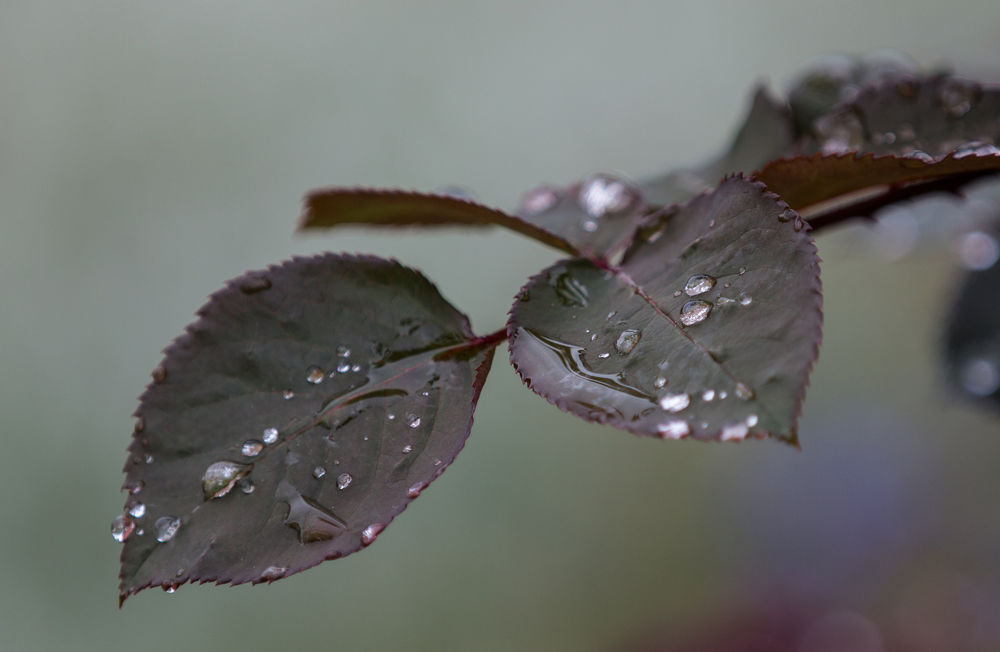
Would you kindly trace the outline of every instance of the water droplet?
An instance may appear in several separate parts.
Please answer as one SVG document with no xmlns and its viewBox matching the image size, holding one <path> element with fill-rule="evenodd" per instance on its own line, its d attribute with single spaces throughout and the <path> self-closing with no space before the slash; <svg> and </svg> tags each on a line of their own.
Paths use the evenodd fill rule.
<svg viewBox="0 0 1000 652">
<path fill-rule="evenodd" d="M 742 266 L 738 269 L 738 273 L 739 275 L 743 275 L 747 272 L 747 268 Z"/>
<path fill-rule="evenodd" d="M 597 221 L 591 219 L 588 219 L 581 221 L 580 226 L 585 232 L 592 233 L 596 231 L 598 227 Z"/>
<path fill-rule="evenodd" d="M 793 220 L 798 214 L 791 208 L 785 208 L 778 216 L 779 222 L 786 223 Z"/>
<path fill-rule="evenodd" d="M 681 290 L 675 290 L 673 293 L 674 298 L 675 297 L 677 297 L 681 296 L 682 292 Z"/>
<path fill-rule="evenodd" d="M 367 546 L 374 542 L 379 534 L 384 530 L 385 525 L 380 523 L 373 523 L 365 528 L 362 532 L 362 545 Z"/>
<path fill-rule="evenodd" d="M 909 161 L 919 162 L 920 163 L 931 164 L 935 162 L 935 158 L 926 152 L 918 149 L 914 149 L 903 153 L 903 158 Z M 917 167 L 912 165 L 909 167 Z"/>
<path fill-rule="evenodd" d="M 348 473 L 343 473 L 338 476 L 337 481 L 337 486 L 339 490 L 343 490 L 349 487 L 353 480 L 353 477 Z"/>
<path fill-rule="evenodd" d="M 759 420 L 757 414 L 750 414 L 745 420 L 746 425 L 749 427 L 754 427 L 758 424 Z"/>
<path fill-rule="evenodd" d="M 666 377 L 661 375 L 656 377 L 653 384 L 654 388 L 659 389 L 663 388 L 667 384 L 668 380 Z"/>
<path fill-rule="evenodd" d="M 984 270 L 993 266 L 1000 257 L 1000 246 L 997 241 L 992 235 L 979 231 L 974 231 L 963 235 L 959 238 L 956 247 L 959 259 L 962 265 L 969 270 Z"/>
<path fill-rule="evenodd" d="M 715 394 L 716 394 L 714 389 L 707 389 L 702 392 L 701 399 L 706 402 L 712 402 L 715 398 Z"/>
<path fill-rule="evenodd" d="M 343 358 L 349 357 L 351 354 L 351 350 L 347 347 L 343 345 L 337 346 L 336 352 L 337 356 Z"/>
<path fill-rule="evenodd" d="M 144 462 L 148 465 L 153 463 L 154 459 L 153 455 L 151 454 L 146 454 L 144 458 Z"/>
<path fill-rule="evenodd" d="M 858 149 L 863 142 L 864 132 L 863 126 L 857 115 L 849 109 L 826 114 L 818 118 L 813 125 L 813 130 L 820 142 L 820 149 L 825 154 L 839 154 Z"/>
<path fill-rule="evenodd" d="M 175 537 L 181 525 L 181 520 L 171 516 L 164 516 L 156 520 L 154 527 L 157 541 L 163 543 L 167 542 Z"/>
<path fill-rule="evenodd" d="M 311 366 L 307 371 L 306 381 L 313 384 L 320 384 L 324 378 L 324 374 L 322 370 L 316 366 Z"/>
<path fill-rule="evenodd" d="M 722 441 L 736 441 L 744 439 L 748 433 L 748 428 L 746 423 L 742 422 L 733 422 L 723 426 L 720 437 Z"/>
<path fill-rule="evenodd" d="M 730 303 L 734 303 L 734 300 L 721 295 L 716 298 L 715 305 L 720 306 Z"/>
<path fill-rule="evenodd" d="M 410 428 L 415 429 L 421 425 L 422 421 L 420 417 L 415 414 L 407 414 L 406 420 L 407 424 Z"/>
<path fill-rule="evenodd" d="M 617 311 L 610 311 L 606 316 L 606 321 L 609 321 L 617 315 Z"/>
<path fill-rule="evenodd" d="M 288 567 L 268 566 L 261 574 L 259 578 L 262 581 L 267 581 L 271 582 L 284 577 L 288 570 Z"/>
<path fill-rule="evenodd" d="M 396 415 L 395 414 L 390 412 L 390 413 L 387 414 L 387 419 L 390 421 L 392 421 L 396 419 Z"/>
<path fill-rule="evenodd" d="M 255 490 L 255 486 L 253 482 L 248 478 L 242 478 L 238 483 L 241 492 L 248 495 L 253 493 Z"/>
<path fill-rule="evenodd" d="M 111 533 L 114 540 L 120 543 L 124 543 L 134 531 L 134 523 L 128 515 L 120 514 L 113 519 L 111 526 Z"/>
<path fill-rule="evenodd" d="M 412 452 L 413 448 L 412 444 L 407 444 L 402 448 L 402 452 L 405 454 Z"/>
<path fill-rule="evenodd" d="M 741 382 L 737 382 L 735 390 L 737 397 L 743 400 L 749 400 L 754 397 L 754 393 L 752 389 L 748 386 Z"/>
<path fill-rule="evenodd" d="M 959 370 L 959 379 L 962 386 L 968 393 L 978 397 L 988 396 L 1000 390 L 1000 370 L 995 361 L 980 357 L 972 357 L 964 361 Z"/>
<path fill-rule="evenodd" d="M 318 466 L 313 469 L 313 478 L 320 479 L 326 475 L 326 469 L 321 466 Z"/>
<path fill-rule="evenodd" d="M 610 357 L 610 353 L 608 352 L 604 352 L 597 355 L 598 358 L 602 359 L 606 359 Z"/>
<path fill-rule="evenodd" d="M 355 364 L 351 366 L 351 371 L 354 372 L 360 372 L 362 368 L 363 367 L 359 364 Z"/>
<path fill-rule="evenodd" d="M 981 141 L 969 141 L 956 148 L 953 153 L 954 158 L 959 159 L 971 156 L 993 156 L 1000 155 L 1000 148 L 995 145 Z"/>
<path fill-rule="evenodd" d="M 433 460 L 433 465 L 435 466 L 439 466 L 442 464 L 442 460 L 435 458 L 434 462 Z"/>
<path fill-rule="evenodd" d="M 427 483 L 423 482 L 417 482 L 409 487 L 407 494 L 408 498 L 414 499 L 418 497 L 427 486 Z"/>
<path fill-rule="evenodd" d="M 293 391 L 289 389 L 287 389 L 283 391 L 282 395 L 284 400 L 289 400 L 293 399 L 295 395 Z"/>
<path fill-rule="evenodd" d="M 888 131 L 883 133 L 875 133 L 872 137 L 872 142 L 876 145 L 892 145 L 896 140 L 896 135 L 893 131 Z"/>
<path fill-rule="evenodd" d="M 176 591 L 178 587 L 176 585 L 170 584 L 172 585 L 165 585 L 163 586 L 163 590 L 168 594 L 174 594 Z"/>
<path fill-rule="evenodd" d="M 586 286 L 566 271 L 562 271 L 551 284 L 554 288 L 557 296 L 564 305 L 586 307 L 589 305 L 589 292 Z"/>
<path fill-rule="evenodd" d="M 248 440 L 243 442 L 241 449 L 242 454 L 247 457 L 255 457 L 261 452 L 264 446 L 263 443 L 257 440 Z"/>
<path fill-rule="evenodd" d="M 145 515 L 146 511 L 146 506 L 141 502 L 137 502 L 129 508 L 128 512 L 130 516 L 136 519 L 141 518 Z"/>
<path fill-rule="evenodd" d="M 616 342 L 615 347 L 619 354 L 624 355 L 630 354 L 641 339 L 641 331 L 634 329 L 625 329 L 619 336 Z"/>
<path fill-rule="evenodd" d="M 220 498 L 228 494 L 238 480 L 245 476 L 251 470 L 252 466 L 225 461 L 220 461 L 209 465 L 203 475 L 202 481 L 204 500 Z"/>
<path fill-rule="evenodd" d="M 607 175 L 596 175 L 586 180 L 580 187 L 578 198 L 579 204 L 588 215 L 595 218 L 621 213 L 633 207 L 640 199 L 640 193 L 638 189 L 623 180 Z"/>
<path fill-rule="evenodd" d="M 688 423 L 681 419 L 671 419 L 658 425 L 657 430 L 661 438 L 668 439 L 678 439 L 690 435 L 690 427 Z"/>
<path fill-rule="evenodd" d="M 716 283 L 716 279 L 710 276 L 702 274 L 697 274 L 691 276 L 685 284 L 684 291 L 688 296 L 696 296 L 712 289 Z"/>
<path fill-rule="evenodd" d="M 337 365 L 336 371 L 340 373 L 346 373 L 351 370 L 351 364 L 345 361 Z"/>
<path fill-rule="evenodd" d="M 139 479 L 129 490 L 129 494 L 134 495 L 139 494 L 142 490 L 144 486 L 144 482 Z"/>
<path fill-rule="evenodd" d="M 737 298 L 738 302 L 743 306 L 747 306 L 751 304 L 753 300 L 751 296 L 745 292 L 740 292 Z"/>
<path fill-rule="evenodd" d="M 725 390 L 722 390 L 718 392 L 718 397 L 721 401 L 727 398 L 728 394 Z"/>
<path fill-rule="evenodd" d="M 711 303 L 701 300 L 693 300 L 685 303 L 680 312 L 680 321 L 686 326 L 697 324 L 705 320 L 710 314 L 712 307 Z"/>
<path fill-rule="evenodd" d="M 139 433 L 143 432 L 145 428 L 145 418 L 141 417 L 137 417 L 134 426 L 134 432 Z"/>
<path fill-rule="evenodd" d="M 662 410 L 675 413 L 679 412 L 687 408 L 690 403 L 690 396 L 686 393 L 678 392 L 676 393 L 667 393 L 660 397 L 659 404 Z"/>
<path fill-rule="evenodd" d="M 540 186 L 530 191 L 522 197 L 521 206 L 521 212 L 526 215 L 531 216 L 542 214 L 550 210 L 556 206 L 560 199 L 559 191 L 549 186 Z"/>
<path fill-rule="evenodd" d="M 264 430 L 262 436 L 263 443 L 269 445 L 274 444 L 278 439 L 279 433 L 277 429 L 273 427 L 271 427 Z"/>
<path fill-rule="evenodd" d="M 138 536 L 143 536 L 144 534 L 144 530 L 141 528 L 140 528 L 134 532 Z"/>
<path fill-rule="evenodd" d="M 162 365 L 158 365 L 153 371 L 151 375 L 154 382 L 158 383 L 162 383 L 166 378 L 167 373 L 165 367 Z"/>
<path fill-rule="evenodd" d="M 947 115 L 953 118 L 961 118 L 969 112 L 979 92 L 979 86 L 973 83 L 957 79 L 948 79 L 940 90 L 939 99 L 942 108 Z"/>
<path fill-rule="evenodd" d="M 246 294 L 254 294 L 271 288 L 273 283 L 266 277 L 257 275 L 259 276 L 250 276 L 244 279 L 240 284 L 240 290 Z"/>
</svg>

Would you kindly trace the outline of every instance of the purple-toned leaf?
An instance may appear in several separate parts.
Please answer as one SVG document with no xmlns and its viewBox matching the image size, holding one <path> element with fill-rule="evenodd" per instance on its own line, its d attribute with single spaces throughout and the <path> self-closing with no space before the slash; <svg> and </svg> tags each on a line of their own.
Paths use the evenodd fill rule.
<svg viewBox="0 0 1000 652">
<path fill-rule="evenodd" d="M 137 422 L 126 465 L 128 498 L 118 538 L 126 538 L 121 559 L 121 600 L 149 586 L 172 587 L 190 581 L 232 583 L 272 581 L 365 546 L 454 460 L 468 436 L 476 403 L 500 336 L 476 338 L 465 316 L 453 308 L 422 275 L 395 262 L 376 258 L 328 254 L 288 262 L 232 280 L 199 311 L 199 318 L 168 349 L 136 411 Z"/>
<path fill-rule="evenodd" d="M 803 221 L 760 183 L 736 176 L 725 180 L 712 192 L 695 198 L 641 232 L 618 267 L 602 268 L 585 259 L 562 260 L 531 279 L 516 298 L 507 323 L 512 363 L 528 387 L 557 406 L 588 421 L 600 422 L 646 436 L 733 440 L 771 435 L 795 443 L 798 417 L 810 369 L 816 357 L 821 333 L 821 296 L 816 251 Z"/>
<path fill-rule="evenodd" d="M 536 224 L 469 200 L 449 195 L 424 194 L 399 190 L 329 188 L 312 191 L 306 195 L 299 230 L 326 228 L 348 224 L 397 227 L 402 226 L 502 226 L 569 253 L 576 254 L 577 250 L 563 237 Z"/>
</svg>

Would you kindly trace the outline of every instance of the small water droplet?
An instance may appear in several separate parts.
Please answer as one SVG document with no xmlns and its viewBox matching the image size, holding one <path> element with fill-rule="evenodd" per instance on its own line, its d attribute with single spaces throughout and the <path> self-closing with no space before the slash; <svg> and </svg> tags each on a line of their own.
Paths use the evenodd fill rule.
<svg viewBox="0 0 1000 652">
<path fill-rule="evenodd" d="M 415 414 L 407 414 L 406 420 L 407 424 L 410 428 L 415 429 L 421 425 L 422 421 L 420 417 Z"/>
<path fill-rule="evenodd" d="M 728 394 L 725 390 L 722 390 L 718 392 L 718 397 L 721 401 L 722 400 L 727 398 Z"/>
<path fill-rule="evenodd" d="M 143 536 L 144 534 L 144 529 L 140 528 L 136 530 L 135 533 L 138 536 Z"/>
<path fill-rule="evenodd" d="M 285 576 L 288 570 L 288 567 L 268 566 L 261 574 L 259 578 L 262 581 L 267 581 L 272 582 Z"/>
<path fill-rule="evenodd" d="M 287 389 L 283 391 L 282 395 L 284 400 L 289 400 L 293 399 L 295 395 L 293 391 L 289 389 Z"/>
<path fill-rule="evenodd" d="M 139 479 L 129 490 L 129 494 L 134 495 L 139 494 L 142 490 L 144 486 L 144 482 Z"/>
<path fill-rule="evenodd" d="M 548 211 L 555 207 L 559 203 L 560 197 L 559 192 L 555 189 L 549 186 L 539 186 L 526 193 L 521 201 L 521 212 L 526 215 L 531 216 L 539 215 Z"/>
<path fill-rule="evenodd" d="M 714 400 L 716 394 L 714 389 L 707 389 L 702 392 L 701 398 L 704 402 L 710 402 Z"/>
<path fill-rule="evenodd" d="M 136 519 L 141 518 L 145 515 L 146 511 L 146 506 L 141 502 L 137 502 L 130 507 L 128 511 L 130 516 Z"/>
<path fill-rule="evenodd" d="M 687 408 L 690 403 L 690 398 L 689 394 L 681 392 L 675 393 L 667 393 L 660 397 L 658 402 L 662 410 L 675 413 L 679 412 Z"/>
<path fill-rule="evenodd" d="M 748 427 L 746 423 L 742 422 L 733 422 L 723 426 L 720 437 L 722 441 L 736 441 L 744 439 L 748 433 Z"/>
<path fill-rule="evenodd" d="M 609 215 L 621 213 L 633 207 L 640 199 L 640 193 L 638 189 L 623 180 L 607 175 L 596 175 L 581 183 L 578 199 L 579 204 L 588 215 L 594 218 L 599 218 Z"/>
<path fill-rule="evenodd" d="M 373 523 L 365 528 L 362 532 L 362 545 L 367 546 L 374 542 L 379 534 L 384 530 L 385 525 L 380 523 Z"/>
<path fill-rule="evenodd" d="M 326 475 L 326 469 L 321 466 L 318 466 L 313 469 L 313 478 L 320 479 Z"/>
<path fill-rule="evenodd" d="M 905 161 L 913 161 L 917 163 L 927 164 L 931 164 L 935 162 L 935 158 L 927 152 L 917 149 L 913 149 L 902 154 L 905 166 Z M 920 167 L 917 165 L 911 165 L 907 167 Z"/>
<path fill-rule="evenodd" d="M 238 480 L 245 476 L 251 470 L 252 466 L 226 461 L 219 461 L 208 466 L 202 477 L 203 493 L 205 500 L 220 498 L 228 494 Z"/>
<path fill-rule="evenodd" d="M 336 354 L 338 357 L 345 358 L 351 356 L 351 349 L 343 345 L 341 345 L 336 348 Z"/>
<path fill-rule="evenodd" d="M 956 248 L 961 265 L 970 270 L 983 270 L 988 269 L 994 265 L 1000 257 L 1000 245 L 992 235 L 979 231 L 975 231 L 962 235 L 958 240 Z"/>
<path fill-rule="evenodd" d="M 120 543 L 124 543 L 134 531 L 134 523 L 128 515 L 120 514 L 114 517 L 111 526 L 111 534 L 114 540 Z"/>
<path fill-rule="evenodd" d="M 387 420 L 392 421 L 396 419 L 396 415 L 395 414 L 390 412 L 390 413 L 387 414 Z"/>
<path fill-rule="evenodd" d="M 262 451 L 264 444 L 257 440 L 245 440 L 241 447 L 241 453 L 247 457 L 255 457 Z"/>
<path fill-rule="evenodd" d="M 153 463 L 154 459 L 153 455 L 151 454 L 146 454 L 144 457 L 144 463 L 148 465 Z"/>
<path fill-rule="evenodd" d="M 434 462 L 433 460 L 433 465 L 435 466 L 439 466 L 442 464 L 442 460 L 435 458 Z"/>
<path fill-rule="evenodd" d="M 175 537 L 181 525 L 181 520 L 171 516 L 164 516 L 156 520 L 154 527 L 157 541 L 163 543 L 167 542 Z"/>
<path fill-rule="evenodd" d="M 757 414 L 750 414 L 745 420 L 746 425 L 749 427 L 754 427 L 758 424 L 759 420 Z"/>
<path fill-rule="evenodd" d="M 715 305 L 720 306 L 730 303 L 734 303 L 734 300 L 724 296 L 720 295 L 716 298 Z"/>
<path fill-rule="evenodd" d="M 716 285 L 716 279 L 710 276 L 703 274 L 697 274 L 691 276 L 685 284 L 684 291 L 688 296 L 697 296 L 710 290 Z"/>
<path fill-rule="evenodd" d="M 238 483 L 241 492 L 248 495 L 253 493 L 255 490 L 255 486 L 253 482 L 248 478 L 242 478 Z"/>
<path fill-rule="evenodd" d="M 351 366 L 351 371 L 354 372 L 360 372 L 362 368 L 363 367 L 359 364 L 355 364 Z"/>
<path fill-rule="evenodd" d="M 337 481 L 337 486 L 339 490 L 343 490 L 349 487 L 353 480 L 353 477 L 348 473 L 343 473 L 338 476 Z"/>
<path fill-rule="evenodd" d="M 596 231 L 598 227 L 598 221 L 591 219 L 588 219 L 581 221 L 580 226 L 585 232 L 592 233 Z"/>
<path fill-rule="evenodd" d="M 165 585 L 163 586 L 163 590 L 168 594 L 174 594 L 176 591 L 178 587 L 176 585 L 170 584 L 172 585 Z"/>
<path fill-rule="evenodd" d="M 674 298 L 675 297 L 677 297 L 681 296 L 682 292 L 681 290 L 675 290 L 673 293 Z"/>
<path fill-rule="evenodd" d="M 253 294 L 272 288 L 272 283 L 267 277 L 256 275 L 258 276 L 250 276 L 242 280 L 239 287 L 242 292 L 246 294 Z"/>
<path fill-rule="evenodd" d="M 157 383 L 162 383 L 166 379 L 167 371 L 163 365 L 158 365 L 153 371 L 151 375 L 153 380 Z"/>
<path fill-rule="evenodd" d="M 420 396 L 425 397 L 429 397 L 430 393 L 426 390 L 423 390 L 419 392 Z"/>
<path fill-rule="evenodd" d="M 402 448 L 402 452 L 405 454 L 412 452 L 413 448 L 412 444 L 407 444 Z"/>
<path fill-rule="evenodd" d="M 681 419 L 671 419 L 658 425 L 657 430 L 661 438 L 668 439 L 679 439 L 690 435 L 690 427 L 688 423 Z"/>
<path fill-rule="evenodd" d="M 979 92 L 979 86 L 973 83 L 957 79 L 949 79 L 941 88 L 939 96 L 941 107 L 948 116 L 954 118 L 961 118 L 969 112 Z"/>
<path fill-rule="evenodd" d="M 606 321 L 609 321 L 617 315 L 617 311 L 610 311 L 606 316 Z"/>
<path fill-rule="evenodd" d="M 598 334 L 596 333 L 592 333 L 589 338 L 590 341 L 593 342 L 597 340 L 598 338 Z"/>
<path fill-rule="evenodd" d="M 351 368 L 351 364 L 345 361 L 337 364 L 336 371 L 339 373 L 347 373 Z"/>
<path fill-rule="evenodd" d="M 602 359 L 606 359 L 610 357 L 610 353 L 608 352 L 604 352 L 597 355 L 598 358 Z"/>
<path fill-rule="evenodd" d="M 693 300 L 685 303 L 680 312 L 680 320 L 684 326 L 688 326 L 697 324 L 705 320 L 710 314 L 712 307 L 711 303 L 701 300 Z"/>
<path fill-rule="evenodd" d="M 274 444 L 278 439 L 279 433 L 277 429 L 273 427 L 271 427 L 264 430 L 262 436 L 263 443 L 269 445 Z"/>
<path fill-rule="evenodd" d="M 737 397 L 743 400 L 749 400 L 754 397 L 754 393 L 752 389 L 748 386 L 741 382 L 737 382 L 735 390 Z"/>
<path fill-rule="evenodd" d="M 418 482 L 409 487 L 407 492 L 407 496 L 412 499 L 417 498 L 427 486 L 427 483 L 423 482 Z"/>
<path fill-rule="evenodd" d="M 745 267 L 740 267 L 738 270 L 738 274 L 740 275 L 744 275 L 747 271 L 747 268 Z"/>
<path fill-rule="evenodd" d="M 661 375 L 656 377 L 653 384 L 654 388 L 659 389 L 663 388 L 667 384 L 668 380 L 666 377 Z"/>
<path fill-rule="evenodd" d="M 959 379 L 962 386 L 968 393 L 980 397 L 988 396 L 1000 390 L 1000 370 L 995 361 L 981 357 L 971 357 L 963 362 L 959 369 Z"/>
<path fill-rule="evenodd" d="M 306 381 L 312 384 L 316 385 L 321 383 L 324 378 L 324 374 L 322 370 L 318 367 L 312 365 L 307 371 Z"/>
<path fill-rule="evenodd" d="M 738 302 L 743 306 L 747 306 L 751 304 L 753 300 L 751 296 L 745 292 L 740 292 L 737 298 Z"/>
</svg>

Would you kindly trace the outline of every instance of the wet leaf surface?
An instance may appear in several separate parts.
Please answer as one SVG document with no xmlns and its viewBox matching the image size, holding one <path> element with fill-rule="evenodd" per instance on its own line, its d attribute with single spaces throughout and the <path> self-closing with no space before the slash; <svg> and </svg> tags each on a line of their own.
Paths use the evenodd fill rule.
<svg viewBox="0 0 1000 652">
<path fill-rule="evenodd" d="M 447 195 L 426 194 L 397 190 L 331 188 L 312 191 L 306 195 L 299 229 L 304 230 L 352 224 L 375 226 L 502 226 L 569 253 L 577 253 L 576 249 L 557 232 L 548 230 L 542 225 L 527 221 L 475 202 Z"/>
<path fill-rule="evenodd" d="M 726 180 L 712 193 L 699 196 L 642 231 L 617 268 L 602 268 L 585 259 L 562 260 L 531 279 L 515 300 L 508 324 L 512 364 L 531 389 L 562 409 L 587 420 L 604 423 L 644 436 L 731 440 L 770 435 L 795 443 L 797 420 L 809 372 L 817 354 L 821 329 L 821 301 L 817 254 L 802 220 L 760 184 L 737 176 Z"/>
<path fill-rule="evenodd" d="M 390 260 L 329 254 L 298 259 L 232 280 L 199 311 L 199 318 L 168 349 L 137 409 L 137 424 L 126 465 L 128 497 L 122 530 L 121 599 L 151 585 L 170 587 L 191 581 L 229 583 L 272 581 L 329 559 L 349 554 L 366 545 L 454 460 L 469 434 L 473 412 L 499 338 L 476 339 L 466 318 L 441 297 L 434 286 L 419 274 Z"/>
</svg>

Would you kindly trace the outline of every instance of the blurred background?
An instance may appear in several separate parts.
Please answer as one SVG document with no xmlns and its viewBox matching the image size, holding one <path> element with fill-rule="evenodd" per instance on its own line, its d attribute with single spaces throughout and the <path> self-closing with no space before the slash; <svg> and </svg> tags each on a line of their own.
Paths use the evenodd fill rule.
<svg viewBox="0 0 1000 652">
<path fill-rule="evenodd" d="M 539 182 L 568 183 L 598 170 L 639 178 L 706 159 L 726 144 L 758 80 L 782 91 L 809 58 L 829 51 L 904 50 L 926 67 L 946 63 L 969 75 L 997 79 L 1000 63 L 1000 4 L 990 0 L 811 3 L 789 0 L 761 2 L 302 2 L 46 2 L 0 1 L 0 411 L 4 448 L 0 458 L 0 650 L 214 649 L 577 650 L 649 649 L 723 624 L 748 609 L 780 619 L 785 605 L 808 606 L 797 650 L 831 650 L 829 632 L 848 632 L 851 650 L 996 650 L 1000 635 L 999 419 L 955 396 L 939 367 L 939 344 L 960 273 L 947 237 L 889 261 L 854 228 L 821 236 L 826 329 L 800 426 L 801 452 L 771 441 L 722 446 L 645 440 L 580 422 L 522 388 L 501 350 L 485 388 L 469 443 L 454 465 L 367 550 L 266 587 L 183 586 L 176 594 L 147 590 L 117 609 L 118 546 L 110 535 L 137 398 L 166 345 L 226 278 L 297 255 L 332 250 L 390 255 L 425 272 L 482 333 L 498 328 L 520 283 L 559 254 L 509 233 L 335 231 L 307 237 L 293 234 L 303 192 L 322 185 L 398 186 L 426 191 L 459 184 L 487 203 L 513 209 L 521 193 Z"/>
</svg>

